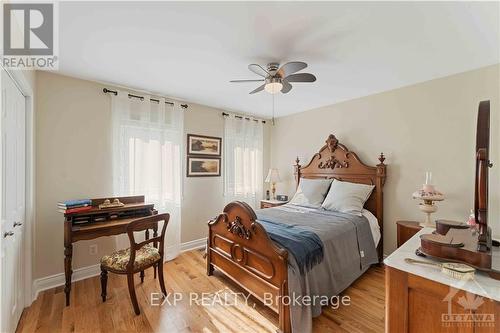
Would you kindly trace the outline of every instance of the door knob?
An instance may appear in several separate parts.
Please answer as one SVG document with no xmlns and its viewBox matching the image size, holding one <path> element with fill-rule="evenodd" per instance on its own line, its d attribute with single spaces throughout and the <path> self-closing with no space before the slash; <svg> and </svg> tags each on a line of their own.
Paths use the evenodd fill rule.
<svg viewBox="0 0 500 333">
<path fill-rule="evenodd" d="M 24 224 L 21 222 L 14 222 L 13 225 L 13 227 L 21 226 Z"/>
<path fill-rule="evenodd" d="M 9 236 L 13 236 L 14 234 L 14 232 L 12 231 L 7 231 L 9 232 L 4 232 L 4 238 L 8 237 Z"/>
</svg>

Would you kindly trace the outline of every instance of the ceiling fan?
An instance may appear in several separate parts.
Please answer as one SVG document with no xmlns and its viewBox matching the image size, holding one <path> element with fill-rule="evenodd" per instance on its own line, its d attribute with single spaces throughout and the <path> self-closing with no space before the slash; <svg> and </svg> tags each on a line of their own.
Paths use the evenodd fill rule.
<svg viewBox="0 0 500 333">
<path fill-rule="evenodd" d="M 278 63 L 270 63 L 267 65 L 267 69 L 257 64 L 250 64 L 248 67 L 249 70 L 263 77 L 263 79 L 235 80 L 229 81 L 233 83 L 250 82 L 265 82 L 262 85 L 250 92 L 251 95 L 258 92 L 264 90 L 272 94 L 275 94 L 281 91 L 283 93 L 288 93 L 292 88 L 291 82 L 312 82 L 316 81 L 316 77 L 312 74 L 308 73 L 295 73 L 306 68 L 307 64 L 303 62 L 288 62 L 282 66 Z"/>
</svg>

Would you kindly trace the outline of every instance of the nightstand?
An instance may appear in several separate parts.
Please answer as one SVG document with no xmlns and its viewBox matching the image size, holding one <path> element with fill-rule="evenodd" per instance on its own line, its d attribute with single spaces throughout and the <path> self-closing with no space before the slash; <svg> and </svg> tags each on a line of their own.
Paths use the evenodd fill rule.
<svg viewBox="0 0 500 333">
<path fill-rule="evenodd" d="M 412 221 L 397 221 L 397 246 L 398 248 L 417 233 L 417 232 L 421 230 L 422 228 L 419 223 L 420 222 Z"/>
<path fill-rule="evenodd" d="M 260 203 L 260 207 L 261 209 L 275 207 L 283 205 L 287 203 L 288 203 L 288 201 L 270 200 L 261 200 Z"/>
</svg>

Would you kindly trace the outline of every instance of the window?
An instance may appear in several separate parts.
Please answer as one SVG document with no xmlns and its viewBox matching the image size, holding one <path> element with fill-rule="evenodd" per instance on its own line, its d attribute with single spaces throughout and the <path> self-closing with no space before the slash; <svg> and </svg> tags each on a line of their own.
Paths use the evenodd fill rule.
<svg viewBox="0 0 500 333">
<path fill-rule="evenodd" d="M 143 99 L 129 98 L 127 93 L 119 91 L 117 95 L 112 97 L 113 137 L 113 184 L 114 194 L 119 196 L 136 195 L 145 195 L 147 202 L 155 203 L 155 208 L 160 212 L 166 212 L 171 215 L 166 236 L 166 259 L 172 259 L 177 255 L 180 249 L 181 190 L 182 174 L 182 155 L 183 114 L 179 107 L 166 103 L 163 98 L 158 102 L 150 101 L 149 97 L 145 95 Z M 128 241 L 124 244 L 119 240 L 120 246 L 125 245 Z"/>
<path fill-rule="evenodd" d="M 259 202 L 262 197 L 263 173 L 263 127 L 262 122 L 251 119 L 250 120 L 232 115 L 225 116 L 224 129 L 224 141 L 225 167 L 224 171 L 225 189 L 224 193 L 226 202 L 237 200 L 245 201 L 254 208 L 257 208 Z"/>
</svg>

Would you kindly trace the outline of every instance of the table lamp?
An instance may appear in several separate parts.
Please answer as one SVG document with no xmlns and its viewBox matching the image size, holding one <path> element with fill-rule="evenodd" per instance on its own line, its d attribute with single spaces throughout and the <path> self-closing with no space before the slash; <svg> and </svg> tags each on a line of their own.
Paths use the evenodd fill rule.
<svg viewBox="0 0 500 333">
<path fill-rule="evenodd" d="M 268 172 L 268 174 L 265 180 L 266 183 L 271 183 L 272 185 L 271 189 L 272 193 L 272 199 L 275 200 L 276 200 L 276 194 L 275 196 L 276 188 L 276 183 L 281 181 L 279 175 L 278 169 L 274 168 L 270 168 Z"/>
<path fill-rule="evenodd" d="M 427 214 L 426 221 L 419 224 L 423 227 L 435 227 L 431 220 L 431 214 L 437 212 L 437 206 L 433 203 L 436 201 L 444 201 L 444 195 L 440 192 L 436 190 L 434 185 L 432 185 L 432 172 L 426 172 L 426 179 L 425 183 L 420 190 L 413 193 L 413 198 L 421 200 L 424 202 L 419 204 L 419 207 L 421 211 Z"/>
</svg>

